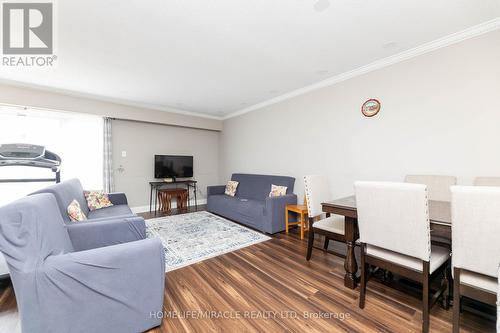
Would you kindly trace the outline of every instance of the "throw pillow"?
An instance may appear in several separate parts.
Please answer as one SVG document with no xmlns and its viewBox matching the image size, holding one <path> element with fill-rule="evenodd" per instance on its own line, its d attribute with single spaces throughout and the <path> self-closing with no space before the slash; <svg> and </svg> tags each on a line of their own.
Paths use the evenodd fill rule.
<svg viewBox="0 0 500 333">
<path fill-rule="evenodd" d="M 235 196 L 239 182 L 235 181 L 228 181 L 228 182 L 225 188 L 225 194 L 233 197 Z"/>
<path fill-rule="evenodd" d="M 107 194 L 102 191 L 84 191 L 84 193 L 87 203 L 89 210 L 92 211 L 99 209 L 108 207 L 113 206 L 113 205 L 109 199 L 109 198 L 108 194 Z"/>
<path fill-rule="evenodd" d="M 70 220 L 75 222 L 78 221 L 82 221 L 87 220 L 87 218 L 81 209 L 80 205 L 76 199 L 74 199 L 67 208 L 67 212 L 70 218 Z"/>
<path fill-rule="evenodd" d="M 272 184 L 270 194 L 269 192 L 269 197 L 274 197 L 286 195 L 287 187 L 285 186 L 280 186 Z"/>
</svg>

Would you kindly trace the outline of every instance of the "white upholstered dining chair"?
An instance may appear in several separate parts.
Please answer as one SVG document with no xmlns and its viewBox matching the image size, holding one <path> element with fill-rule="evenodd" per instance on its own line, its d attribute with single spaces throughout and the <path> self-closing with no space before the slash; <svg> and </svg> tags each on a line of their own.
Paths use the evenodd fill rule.
<svg viewBox="0 0 500 333">
<path fill-rule="evenodd" d="M 497 299 L 497 319 L 496 328 L 496 332 L 500 332 L 500 300 Z M 497 281 L 498 285 L 497 290 L 497 295 L 500 294 L 500 267 L 499 269 L 498 279 Z"/>
<path fill-rule="evenodd" d="M 476 177 L 474 181 L 474 186 L 489 186 L 500 187 L 500 177 Z"/>
<path fill-rule="evenodd" d="M 452 176 L 430 175 L 407 175 L 404 181 L 408 183 L 423 184 L 427 186 L 428 194 L 428 199 L 438 201 L 451 201 L 450 186 L 456 185 L 457 181 L 456 177 Z"/>
<path fill-rule="evenodd" d="M 498 265 L 500 261 L 500 188 L 494 187 L 455 186 L 451 187 L 452 196 L 452 261 L 454 280 L 453 332 L 459 332 L 460 308 L 460 301 L 462 296 L 473 298 L 485 303 L 495 305 L 498 286 Z"/>
<path fill-rule="evenodd" d="M 427 192 L 427 186 L 420 184 L 397 183 L 383 182 L 356 182 L 355 186 L 359 233 L 361 246 L 361 278 L 359 307 L 364 309 L 369 267 L 371 265 L 394 272 L 423 284 L 422 308 L 422 332 L 429 332 L 429 309 L 442 294 L 448 305 L 448 284 L 450 252 L 447 248 L 431 245 L 430 236 L 430 225 Z M 432 304 L 429 298 L 429 286 L 431 281 L 442 273 L 444 278 L 440 288 L 432 298 Z"/>
<path fill-rule="evenodd" d="M 345 224 L 343 216 L 326 214 L 323 218 L 322 203 L 327 201 L 332 200 L 328 178 L 324 176 L 316 175 L 309 175 L 304 177 L 305 193 L 307 203 L 309 227 L 308 236 L 308 244 L 306 258 L 309 261 L 311 257 L 315 234 L 320 234 L 325 237 L 324 248 L 325 252 L 328 248 L 330 238 L 331 239 L 336 241 L 345 242 L 344 227 Z"/>
</svg>

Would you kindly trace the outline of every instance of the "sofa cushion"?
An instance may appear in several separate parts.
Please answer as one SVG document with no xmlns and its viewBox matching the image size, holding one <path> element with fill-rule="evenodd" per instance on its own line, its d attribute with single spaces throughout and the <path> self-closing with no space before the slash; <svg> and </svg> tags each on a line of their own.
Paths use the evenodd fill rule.
<svg viewBox="0 0 500 333">
<path fill-rule="evenodd" d="M 268 197 L 271 190 L 271 185 L 287 186 L 286 194 L 292 194 L 295 180 L 293 177 L 264 175 L 248 174 L 238 174 L 236 173 L 232 175 L 231 180 L 239 182 L 237 194 L 239 198 L 258 200 L 264 201 Z"/>
<path fill-rule="evenodd" d="M 285 186 L 281 186 L 272 184 L 271 186 L 271 190 L 269 194 L 269 197 L 274 197 L 286 195 L 287 187 Z"/>
<path fill-rule="evenodd" d="M 225 188 L 225 192 L 224 192 L 226 195 L 234 197 L 236 194 L 237 188 L 239 183 L 236 181 L 228 181 L 228 182 Z"/>
<path fill-rule="evenodd" d="M 108 207 L 91 211 L 87 214 L 88 219 L 92 219 L 108 217 L 128 216 L 132 216 L 134 215 L 131 210 L 127 205 L 115 205 Z"/>
<path fill-rule="evenodd" d="M 70 204 L 67 209 L 68 216 L 69 216 L 71 221 L 75 221 L 75 222 L 79 221 L 83 221 L 88 220 L 86 216 L 83 212 L 77 200 L 73 200 Z"/>
<path fill-rule="evenodd" d="M 84 191 L 84 195 L 86 199 L 89 210 L 92 211 L 108 207 L 113 206 L 107 194 L 102 191 Z"/>
</svg>

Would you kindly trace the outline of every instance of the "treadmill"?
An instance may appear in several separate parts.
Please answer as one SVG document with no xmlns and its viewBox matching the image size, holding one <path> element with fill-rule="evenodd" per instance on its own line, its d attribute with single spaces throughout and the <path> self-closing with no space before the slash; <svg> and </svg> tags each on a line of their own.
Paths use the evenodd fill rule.
<svg viewBox="0 0 500 333">
<path fill-rule="evenodd" d="M 51 182 L 60 183 L 60 172 L 61 160 L 58 155 L 45 149 L 44 146 L 29 144 L 0 144 L 0 167 L 9 166 L 22 166 L 51 169 L 54 174 L 53 178 L 2 179 L 0 179 L 0 183 L 15 183 L 38 182 Z"/>
</svg>

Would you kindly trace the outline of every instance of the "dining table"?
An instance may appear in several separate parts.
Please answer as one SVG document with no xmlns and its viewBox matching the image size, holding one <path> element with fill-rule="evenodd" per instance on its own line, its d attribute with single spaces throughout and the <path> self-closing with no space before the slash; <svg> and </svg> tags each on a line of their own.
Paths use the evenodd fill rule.
<svg viewBox="0 0 500 333">
<path fill-rule="evenodd" d="M 346 253 L 344 264 L 345 273 L 344 278 L 344 285 L 351 289 L 356 288 L 358 280 L 357 274 L 358 266 L 355 255 L 355 251 L 356 242 L 359 236 L 357 217 L 356 197 L 354 195 L 327 202 L 322 203 L 322 210 L 326 213 L 344 216 L 345 225 Z M 431 234 L 432 237 L 436 237 L 442 240 L 451 242 L 451 206 L 450 202 L 429 200 L 429 215 Z"/>
</svg>

